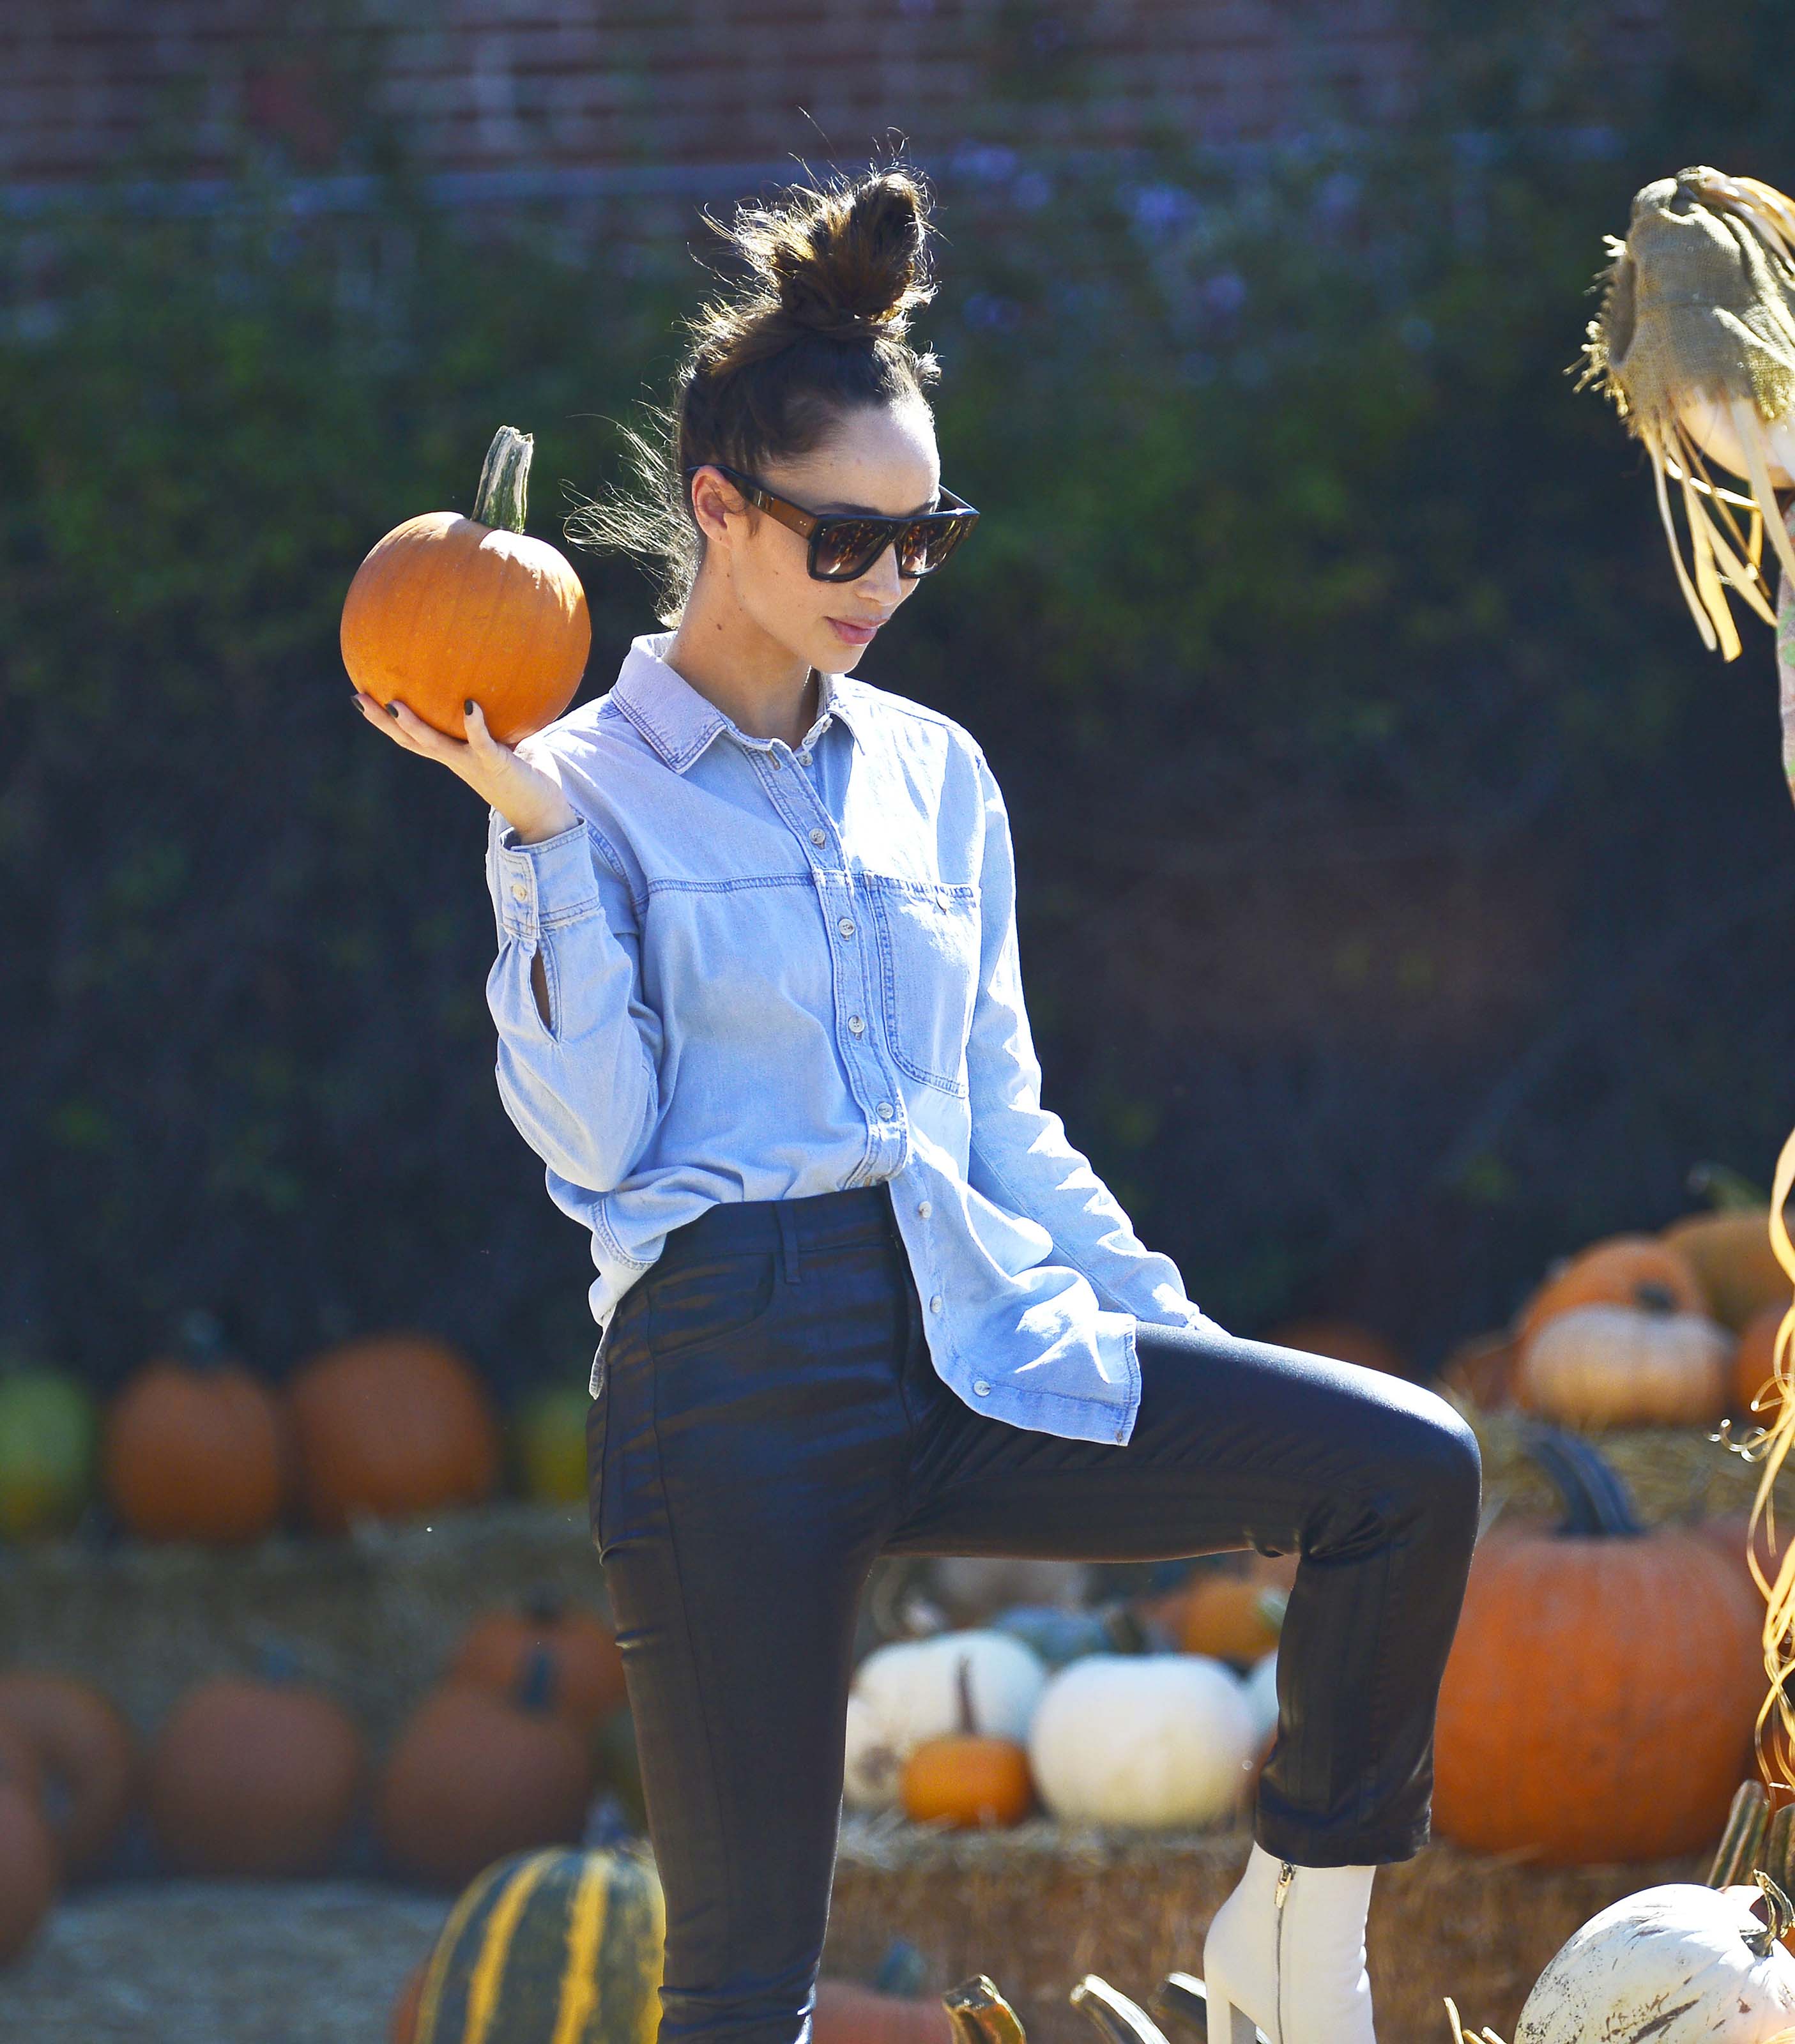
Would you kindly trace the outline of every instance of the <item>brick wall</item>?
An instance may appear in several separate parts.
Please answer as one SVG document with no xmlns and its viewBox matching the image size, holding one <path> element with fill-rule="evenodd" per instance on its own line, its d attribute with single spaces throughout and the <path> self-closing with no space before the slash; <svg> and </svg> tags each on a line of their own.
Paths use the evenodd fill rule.
<svg viewBox="0 0 1795 2044">
<path fill-rule="evenodd" d="M 457 175 L 467 192 L 694 188 L 754 167 L 795 175 L 795 163 L 866 159 L 889 134 L 928 162 L 982 147 L 1080 152 L 1149 140 L 1157 130 L 1226 144 L 1259 141 L 1326 123 L 1399 122 L 1424 88 L 1399 0 L 314 0 L 309 9 L 270 0 L 11 0 L 0 14 L 0 179 L 15 196 L 79 182 L 148 148 L 161 175 L 200 179 L 228 169 L 246 132 L 278 167 L 315 172 L 353 166 L 358 138 L 392 116 L 421 168 Z M 1607 62 L 1617 82 L 1650 69 L 1660 56 L 1662 0 L 1602 0 Z"/>
</svg>

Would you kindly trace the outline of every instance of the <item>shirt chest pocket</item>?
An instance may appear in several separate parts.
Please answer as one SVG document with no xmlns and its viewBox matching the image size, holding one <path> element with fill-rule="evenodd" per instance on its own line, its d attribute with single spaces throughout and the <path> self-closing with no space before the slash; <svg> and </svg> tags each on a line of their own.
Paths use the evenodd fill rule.
<svg viewBox="0 0 1795 2044">
<path fill-rule="evenodd" d="M 926 883 L 870 874 L 866 879 L 878 947 L 887 1044 L 894 1062 L 911 1078 L 959 1097 L 967 1095 L 964 1059 L 978 985 L 981 945 L 979 890 L 975 884 Z"/>
</svg>

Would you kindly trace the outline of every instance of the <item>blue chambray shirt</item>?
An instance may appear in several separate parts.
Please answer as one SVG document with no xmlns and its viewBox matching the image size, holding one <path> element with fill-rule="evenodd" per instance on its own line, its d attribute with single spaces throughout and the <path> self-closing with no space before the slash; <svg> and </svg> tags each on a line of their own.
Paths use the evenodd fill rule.
<svg viewBox="0 0 1795 2044">
<path fill-rule="evenodd" d="M 666 663 L 671 630 L 635 638 L 613 688 L 520 742 L 519 754 L 556 780 L 581 821 L 528 846 L 490 809 L 486 863 L 499 947 L 486 988 L 498 1035 L 496 1078 L 505 1111 L 545 1166 L 554 1203 L 590 1229 L 597 1278 L 589 1297 L 602 1335 L 589 1388 L 602 1390 L 602 1335 L 621 1298 L 655 1262 L 667 1233 L 720 1201 L 795 1198 L 888 1181 L 937 1373 L 974 1410 L 1067 1438 L 1125 1443 L 1140 1400 L 1136 1321 L 1187 1327 L 1209 1320 L 1189 1300 L 1175 1263 L 1140 1243 L 1118 1201 L 1040 1101 L 1040 1076 L 1020 979 L 1012 840 L 1002 796 L 978 743 L 951 717 L 844 673 L 821 676 L 818 717 L 800 746 L 750 736 Z M 532 989 L 532 958 L 542 953 L 551 1018 L 545 1025 Z"/>
</svg>

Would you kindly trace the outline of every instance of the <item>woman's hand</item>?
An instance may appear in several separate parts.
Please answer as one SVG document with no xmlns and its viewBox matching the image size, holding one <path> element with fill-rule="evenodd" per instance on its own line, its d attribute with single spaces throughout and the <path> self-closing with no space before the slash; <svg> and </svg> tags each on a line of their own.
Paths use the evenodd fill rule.
<svg viewBox="0 0 1795 2044">
<path fill-rule="evenodd" d="M 557 783 L 541 770 L 521 759 L 514 749 L 490 736 L 479 704 L 469 698 L 464 706 L 469 736 L 466 741 L 456 741 L 422 719 L 402 702 L 394 701 L 390 713 L 373 698 L 357 690 L 352 694 L 361 713 L 405 749 L 439 761 L 468 783 L 507 820 L 522 843 L 539 841 L 571 827 L 579 818 Z"/>
</svg>

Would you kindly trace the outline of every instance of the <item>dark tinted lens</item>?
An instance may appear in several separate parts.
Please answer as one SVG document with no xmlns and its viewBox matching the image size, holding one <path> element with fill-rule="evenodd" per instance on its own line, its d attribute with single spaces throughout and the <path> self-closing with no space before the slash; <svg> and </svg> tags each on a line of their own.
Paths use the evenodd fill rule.
<svg viewBox="0 0 1795 2044">
<path fill-rule="evenodd" d="M 900 572 L 913 577 L 935 571 L 951 553 L 970 528 L 970 521 L 955 518 L 936 522 L 920 521 L 906 529 L 899 541 L 898 553 Z"/>
<path fill-rule="evenodd" d="M 850 579 L 865 571 L 889 536 L 886 527 L 863 520 L 847 518 L 829 521 L 817 532 L 815 551 L 815 571 L 820 576 Z"/>
</svg>

